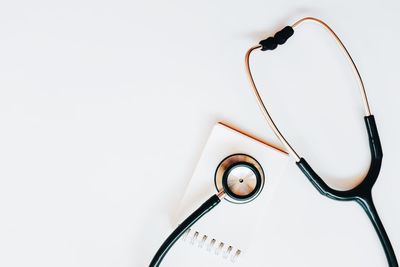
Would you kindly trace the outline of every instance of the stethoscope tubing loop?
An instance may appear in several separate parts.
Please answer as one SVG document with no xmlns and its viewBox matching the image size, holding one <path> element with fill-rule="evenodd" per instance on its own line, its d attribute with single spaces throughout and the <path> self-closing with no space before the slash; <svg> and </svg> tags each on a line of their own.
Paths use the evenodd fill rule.
<svg viewBox="0 0 400 267">
<path fill-rule="evenodd" d="M 378 177 L 381 168 L 383 153 L 378 132 L 376 125 L 375 119 L 371 112 L 364 84 L 357 67 L 348 50 L 338 36 L 326 23 L 319 19 L 311 17 L 306 17 L 297 21 L 291 26 L 287 26 L 272 37 L 262 40 L 259 45 L 251 47 L 247 52 L 245 56 L 245 63 L 247 75 L 249 80 L 258 105 L 261 110 L 263 115 L 275 134 L 296 162 L 296 164 L 317 190 L 323 195 L 336 200 L 347 201 L 353 200 L 360 204 L 367 214 L 371 221 L 378 235 L 385 252 L 390 267 L 398 267 L 398 263 L 392 246 L 376 210 L 372 200 L 371 190 Z M 354 73 L 358 82 L 365 114 L 364 119 L 368 135 L 371 158 L 370 168 L 361 183 L 351 189 L 342 191 L 334 189 L 327 185 L 324 181 L 312 168 L 293 148 L 282 134 L 269 113 L 258 90 L 251 72 L 250 61 L 251 54 L 256 50 L 261 50 L 263 51 L 276 49 L 278 45 L 284 44 L 294 33 L 294 29 L 306 21 L 312 21 L 324 27 L 333 37 L 344 53 L 352 67 Z"/>
<path fill-rule="evenodd" d="M 252 47 L 246 52 L 245 59 L 246 74 L 251 85 L 252 90 L 256 98 L 258 106 L 261 110 L 263 115 L 272 129 L 274 133 L 285 147 L 286 149 L 296 162 L 299 162 L 301 157 L 299 155 L 282 134 L 272 118 L 265 104 L 262 99 L 251 72 L 250 59 L 252 53 L 257 50 L 263 50 L 263 45 L 257 45 Z M 372 115 L 368 99 L 363 81 L 360 73 L 354 61 L 349 52 L 341 40 L 335 32 L 323 21 L 317 18 L 311 17 L 306 17 L 297 21 L 291 26 L 286 26 L 294 29 L 298 27 L 307 21 L 314 22 L 326 29 L 328 33 L 332 36 L 343 52 L 351 66 L 357 80 L 364 109 L 365 116 L 369 116 Z M 269 38 L 265 39 L 268 40 Z"/>
</svg>

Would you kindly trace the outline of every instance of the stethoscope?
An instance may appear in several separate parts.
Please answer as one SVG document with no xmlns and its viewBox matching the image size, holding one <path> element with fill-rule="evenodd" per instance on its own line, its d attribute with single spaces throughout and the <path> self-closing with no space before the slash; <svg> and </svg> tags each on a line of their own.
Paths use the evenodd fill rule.
<svg viewBox="0 0 400 267">
<path fill-rule="evenodd" d="M 393 249 L 388 236 L 380 219 L 374 205 L 371 192 L 372 188 L 378 177 L 380 171 L 383 154 L 381 145 L 374 117 L 371 113 L 364 85 L 360 74 L 350 54 L 342 42 L 336 34 L 326 23 L 319 19 L 311 17 L 307 17 L 297 21 L 291 26 L 287 26 L 273 36 L 261 41 L 258 45 L 251 48 L 247 51 L 245 58 L 246 71 L 258 104 L 265 118 L 276 135 L 283 144 L 289 153 L 295 160 L 297 165 L 318 191 L 323 195 L 335 200 L 346 201 L 355 201 L 360 204 L 370 219 L 378 235 L 385 252 L 386 257 L 390 267 L 398 267 L 398 263 Z M 312 21 L 324 27 L 334 38 L 344 53 L 350 63 L 357 78 L 363 103 L 365 114 L 364 120 L 366 125 L 371 155 L 371 161 L 369 170 L 360 184 L 349 190 L 344 191 L 336 190 L 328 186 L 323 180 L 311 167 L 304 158 L 300 157 L 288 142 L 279 130 L 269 113 L 259 93 L 251 73 L 250 64 L 250 56 L 253 51 L 258 50 L 266 51 L 267 50 L 274 50 L 277 46 L 285 43 L 294 33 L 294 29 L 306 21 Z"/>
<path fill-rule="evenodd" d="M 378 235 L 386 255 L 390 267 L 398 267 L 397 259 L 387 234 L 375 208 L 372 198 L 371 190 L 379 174 L 383 155 L 379 137 L 374 117 L 371 113 L 363 82 L 359 72 L 347 49 L 337 35 L 326 23 L 319 19 L 310 17 L 306 17 L 296 22 L 291 26 L 287 26 L 273 36 L 261 41 L 258 45 L 249 49 L 245 55 L 246 70 L 259 106 L 264 116 L 275 134 L 283 144 L 289 153 L 295 160 L 297 165 L 319 192 L 323 195 L 336 200 L 347 201 L 355 201 L 361 205 L 370 219 Z M 300 157 L 281 133 L 270 115 L 260 95 L 251 73 L 250 64 L 250 54 L 256 50 L 273 50 L 287 41 L 293 35 L 294 29 L 306 21 L 312 21 L 321 25 L 333 36 L 351 64 L 358 81 L 365 111 L 365 121 L 371 154 L 371 162 L 369 170 L 360 184 L 350 190 L 342 191 L 331 188 L 314 171 L 304 158 Z M 258 161 L 249 155 L 241 154 L 235 154 L 223 159 L 216 169 L 214 180 L 217 193 L 212 196 L 190 215 L 171 233 L 158 250 L 150 263 L 150 267 L 159 266 L 166 254 L 179 238 L 195 223 L 224 199 L 234 204 L 243 204 L 253 200 L 259 195 L 265 182 L 264 172 Z"/>
</svg>

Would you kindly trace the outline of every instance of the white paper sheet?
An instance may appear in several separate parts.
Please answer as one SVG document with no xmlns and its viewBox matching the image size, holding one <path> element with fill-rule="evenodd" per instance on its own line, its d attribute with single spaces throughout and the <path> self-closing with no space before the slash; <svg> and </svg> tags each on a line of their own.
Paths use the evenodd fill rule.
<svg viewBox="0 0 400 267">
<path fill-rule="evenodd" d="M 268 201 L 272 196 L 275 188 L 288 163 L 288 156 L 283 152 L 272 147 L 261 141 L 244 134 L 218 122 L 214 127 L 207 142 L 178 210 L 176 223 L 173 228 L 209 197 L 216 192 L 214 181 L 214 176 L 217 166 L 223 159 L 232 154 L 241 153 L 250 155 L 260 163 L 265 173 L 265 185 L 259 196 L 250 203 L 242 204 L 234 204 L 224 200 L 215 208 L 196 223 L 188 234 L 182 238 L 165 259 L 165 266 L 219 266 L 225 264 L 237 266 L 246 264 L 246 253 L 251 247 L 252 242 L 257 236 L 257 231 L 262 231 L 262 224 L 268 209 Z M 210 244 L 214 238 L 215 242 L 211 248 Z M 235 254 L 240 250 L 240 255 Z"/>
</svg>

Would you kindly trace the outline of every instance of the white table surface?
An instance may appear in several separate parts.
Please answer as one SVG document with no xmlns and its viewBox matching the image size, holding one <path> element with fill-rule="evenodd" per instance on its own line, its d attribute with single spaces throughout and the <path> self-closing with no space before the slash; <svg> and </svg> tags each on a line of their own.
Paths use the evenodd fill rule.
<svg viewBox="0 0 400 267">
<path fill-rule="evenodd" d="M 171 217 L 176 209 L 212 126 L 219 120 L 228 122 L 275 144 L 280 144 L 261 116 L 245 75 L 243 60 L 246 49 L 295 20 L 310 15 L 322 18 L 338 33 L 352 54 L 364 79 L 372 110 L 376 117 L 384 152 L 381 174 L 373 190 L 376 205 L 396 251 L 400 257 L 400 185 L 398 152 L 400 148 L 399 105 L 400 94 L 398 68 L 400 60 L 398 1 L 157 1 L 82 1 L 3 1 L 0 5 L 0 266 L 146 266 L 170 227 Z M 294 146 L 331 185 L 351 187 L 368 168 L 369 152 L 358 90 L 350 68 L 330 37 L 321 28 L 308 24 L 298 30 L 288 43 L 273 52 L 257 53 L 253 60 L 256 78 L 275 119 Z M 256 259 L 252 266 L 328 266 L 387 266 L 380 244 L 367 218 L 356 204 L 335 202 L 319 195 L 293 163 L 277 194 L 276 207 L 268 227 L 264 263 Z"/>
</svg>

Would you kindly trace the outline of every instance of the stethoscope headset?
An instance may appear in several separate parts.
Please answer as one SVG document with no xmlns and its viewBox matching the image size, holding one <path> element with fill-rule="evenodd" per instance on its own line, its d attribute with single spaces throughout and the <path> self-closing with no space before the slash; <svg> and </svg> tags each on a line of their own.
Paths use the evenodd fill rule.
<svg viewBox="0 0 400 267">
<path fill-rule="evenodd" d="M 360 74 L 349 52 L 336 34 L 326 23 L 319 19 L 311 17 L 305 17 L 277 32 L 273 37 L 269 37 L 247 51 L 245 58 L 246 71 L 258 104 L 265 118 L 275 134 L 283 144 L 300 169 L 318 191 L 323 195 L 335 200 L 346 201 L 356 201 L 364 210 L 370 219 L 379 237 L 387 259 L 389 267 L 398 267 L 398 263 L 390 241 L 373 203 L 371 190 L 379 175 L 383 154 L 381 145 L 374 117 L 371 113 L 364 85 Z M 324 27 L 334 38 L 344 53 L 351 65 L 356 76 L 359 86 L 365 112 L 364 120 L 366 125 L 371 155 L 370 168 L 361 183 L 351 189 L 342 191 L 331 188 L 323 180 L 301 156 L 295 151 L 282 134 L 274 122 L 265 105 L 258 90 L 252 75 L 250 65 L 250 55 L 256 50 L 266 51 L 276 49 L 279 45 L 283 45 L 294 33 L 294 29 L 306 21 L 312 21 Z M 149 267 L 159 266 L 165 255 L 174 244 L 192 225 L 224 199 L 233 203 L 242 204 L 253 200 L 259 195 L 263 187 L 265 178 L 261 165 L 251 156 L 237 153 L 226 158 L 218 166 L 214 177 L 217 193 L 206 201 L 177 227 L 163 243 L 150 263 Z"/>
</svg>

